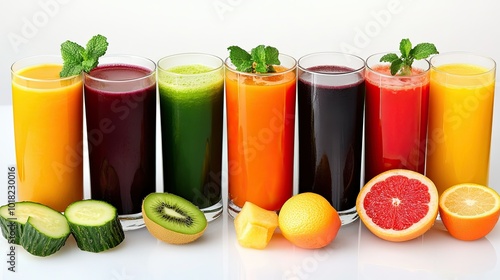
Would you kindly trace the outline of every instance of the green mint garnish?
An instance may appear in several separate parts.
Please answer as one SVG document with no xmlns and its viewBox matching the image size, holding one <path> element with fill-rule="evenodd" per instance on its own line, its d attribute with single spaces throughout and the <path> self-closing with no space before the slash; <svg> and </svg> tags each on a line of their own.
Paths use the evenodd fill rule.
<svg viewBox="0 0 500 280">
<path fill-rule="evenodd" d="M 60 77 L 68 77 L 80 74 L 82 71 L 89 72 L 98 65 L 98 59 L 106 53 L 108 45 L 107 38 L 101 35 L 96 35 L 90 39 L 85 48 L 74 42 L 68 40 L 61 44 L 61 53 L 63 60 L 63 67 L 60 73 Z"/>
<path fill-rule="evenodd" d="M 236 70 L 238 71 L 250 73 L 269 73 L 276 72 L 273 65 L 280 65 L 279 57 L 279 52 L 276 48 L 269 46 L 259 45 L 251 50 L 251 52 L 249 53 L 243 49 L 237 46 L 232 46 L 228 47 L 229 53 L 230 51 L 229 57 L 232 63 L 236 66 Z"/>
<path fill-rule="evenodd" d="M 392 75 L 400 74 L 404 76 L 411 75 L 411 67 L 414 60 L 426 59 L 431 55 L 439 53 L 434 44 L 430 43 L 421 43 L 412 48 L 412 45 L 409 39 L 402 39 L 400 43 L 400 48 L 401 56 L 396 55 L 398 54 L 391 53 L 384 55 L 380 60 L 380 62 L 387 62 L 391 63 L 390 70 Z"/>
</svg>

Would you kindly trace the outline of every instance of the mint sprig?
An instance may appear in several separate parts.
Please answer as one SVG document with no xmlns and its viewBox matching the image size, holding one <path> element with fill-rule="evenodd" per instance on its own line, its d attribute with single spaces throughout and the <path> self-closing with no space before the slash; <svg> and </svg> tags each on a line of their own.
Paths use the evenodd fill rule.
<svg viewBox="0 0 500 280">
<path fill-rule="evenodd" d="M 98 59 L 106 53 L 108 45 L 107 38 L 101 35 L 96 35 L 89 40 L 85 48 L 74 42 L 68 40 L 61 44 L 61 53 L 63 60 L 63 67 L 60 73 L 60 77 L 68 77 L 80 74 L 82 71 L 89 72 L 98 65 Z"/>
<path fill-rule="evenodd" d="M 259 45 L 251 50 L 251 52 L 249 53 L 240 47 L 236 46 L 232 46 L 228 47 L 229 53 L 230 51 L 229 57 L 232 63 L 236 66 L 236 70 L 238 71 L 250 73 L 270 73 L 277 72 L 272 65 L 280 65 L 279 57 L 279 52 L 276 48 L 269 46 Z"/>
<path fill-rule="evenodd" d="M 430 43 L 421 43 L 412 48 L 412 45 L 409 39 L 402 39 L 400 43 L 399 49 L 401 53 L 401 57 L 394 53 L 390 53 L 385 55 L 381 57 L 380 62 L 387 62 L 391 63 L 390 70 L 392 75 L 398 74 L 404 76 L 411 75 L 411 68 L 414 60 L 426 59 L 431 55 L 439 53 L 437 49 L 434 44 Z"/>
</svg>

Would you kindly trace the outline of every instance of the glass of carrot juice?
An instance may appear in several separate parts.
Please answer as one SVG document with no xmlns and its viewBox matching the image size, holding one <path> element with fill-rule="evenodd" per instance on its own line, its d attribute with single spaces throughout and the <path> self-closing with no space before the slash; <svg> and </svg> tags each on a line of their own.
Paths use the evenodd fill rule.
<svg viewBox="0 0 500 280">
<path fill-rule="evenodd" d="M 228 165 L 228 212 L 233 217 L 240 211 L 247 200 L 267 210 L 278 211 L 287 199 L 293 195 L 294 130 L 295 126 L 296 78 L 296 59 L 280 53 L 279 58 L 281 65 L 275 66 L 276 72 L 263 74 L 238 72 L 228 57 L 225 62 L 226 68 L 225 74 L 226 90 Z"/>
<path fill-rule="evenodd" d="M 496 64 L 494 60 L 488 57 L 464 52 L 452 52 L 437 55 L 431 58 L 430 92 L 429 107 L 429 130 L 426 174 L 435 184 L 440 194 L 449 187 L 461 183 L 474 183 L 484 185 L 488 185 L 490 148 L 491 142 Z"/>
<path fill-rule="evenodd" d="M 29 57 L 16 61 L 11 68 L 12 94 L 16 158 L 18 173 L 18 200 L 23 201 L 27 200 L 41 203 L 61 212 L 72 202 L 83 199 L 83 88 L 82 75 L 60 78 L 59 74 L 64 63 L 60 56 L 46 56 Z"/>
</svg>

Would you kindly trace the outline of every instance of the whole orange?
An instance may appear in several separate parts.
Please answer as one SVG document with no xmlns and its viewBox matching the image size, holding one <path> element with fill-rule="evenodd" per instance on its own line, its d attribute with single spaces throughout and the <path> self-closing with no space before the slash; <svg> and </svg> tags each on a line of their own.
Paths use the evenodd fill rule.
<svg viewBox="0 0 500 280">
<path fill-rule="evenodd" d="M 327 200 L 319 194 L 307 192 L 295 195 L 290 198 L 285 202 L 280 211 L 278 217 L 280 230 L 285 238 L 298 247 L 309 249 L 321 248 L 326 246 L 334 240 L 341 225 L 341 221 L 337 212 Z"/>
</svg>

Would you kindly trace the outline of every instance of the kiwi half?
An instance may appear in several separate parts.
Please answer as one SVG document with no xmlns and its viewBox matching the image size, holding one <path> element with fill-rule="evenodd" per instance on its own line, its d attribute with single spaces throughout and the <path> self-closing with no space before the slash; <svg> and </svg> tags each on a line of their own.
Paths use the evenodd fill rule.
<svg viewBox="0 0 500 280">
<path fill-rule="evenodd" d="M 205 216 L 201 210 L 189 201 L 179 196 L 169 193 L 151 193 L 144 198 L 142 205 L 142 214 L 146 227 L 151 234 L 158 239 L 171 244 L 183 244 L 191 242 L 199 238 L 204 232 L 208 224 Z"/>
</svg>

